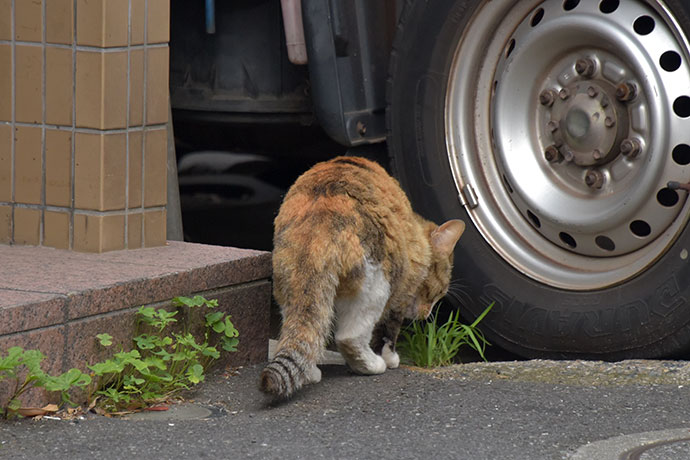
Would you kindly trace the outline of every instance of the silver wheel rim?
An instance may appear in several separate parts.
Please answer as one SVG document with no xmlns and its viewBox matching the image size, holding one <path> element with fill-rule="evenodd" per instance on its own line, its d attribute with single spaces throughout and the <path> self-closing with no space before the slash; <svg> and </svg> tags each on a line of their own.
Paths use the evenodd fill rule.
<svg viewBox="0 0 690 460">
<path fill-rule="evenodd" d="M 687 41 L 663 3 L 638 0 L 496 0 L 484 3 L 474 16 L 456 50 L 446 100 L 447 149 L 457 188 L 477 229 L 496 252 L 521 273 L 550 286 L 572 290 L 594 290 L 618 284 L 642 272 L 667 251 L 687 223 L 690 207 L 686 191 L 668 189 L 668 182 L 690 182 L 690 55 Z M 680 248 L 678 257 L 687 257 L 687 250 Z"/>
</svg>

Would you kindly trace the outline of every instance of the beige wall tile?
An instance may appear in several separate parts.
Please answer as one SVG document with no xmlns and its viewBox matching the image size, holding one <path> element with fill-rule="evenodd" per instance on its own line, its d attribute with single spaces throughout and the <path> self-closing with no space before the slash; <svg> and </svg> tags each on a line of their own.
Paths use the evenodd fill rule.
<svg viewBox="0 0 690 460">
<path fill-rule="evenodd" d="M 148 0 L 147 29 L 147 43 L 165 43 L 169 42 L 170 5 L 170 0 Z"/>
<path fill-rule="evenodd" d="M 141 248 L 143 243 L 142 232 L 142 213 L 136 213 L 134 214 L 128 214 L 127 219 L 127 230 L 128 240 L 127 249 L 134 249 Z"/>
<path fill-rule="evenodd" d="M 11 18 L 12 20 L 11 10 L 12 0 L 0 0 L 0 40 L 11 40 L 12 36 L 11 25 Z"/>
<path fill-rule="evenodd" d="M 44 229 L 43 244 L 46 246 L 62 249 L 69 249 L 70 214 L 66 212 L 55 212 L 46 210 L 44 216 Z"/>
<path fill-rule="evenodd" d="M 11 137 L 12 131 L 10 125 L 0 125 L 0 201 L 9 202 L 11 201 L 11 180 L 12 174 L 11 151 Z"/>
<path fill-rule="evenodd" d="M 109 215 L 103 217 L 103 246 L 102 244 L 103 251 L 108 251 L 125 249 L 125 214 L 120 215 Z"/>
<path fill-rule="evenodd" d="M 46 204 L 51 205 L 69 207 L 71 204 L 71 157 L 72 133 L 68 131 L 46 130 Z"/>
<path fill-rule="evenodd" d="M 124 209 L 125 197 L 126 143 L 125 133 L 109 134 L 105 135 L 86 133 L 77 133 L 75 143 L 75 175 L 74 179 L 75 187 L 75 208 L 80 209 L 101 210 L 113 210 Z"/>
<path fill-rule="evenodd" d="M 105 53 L 104 59 L 103 86 L 105 90 L 103 97 L 103 129 L 123 128 L 126 127 L 127 101 L 127 52 Z"/>
<path fill-rule="evenodd" d="M 11 206 L 0 206 L 0 243 L 7 244 L 11 242 L 12 235 L 11 234 L 12 210 Z"/>
<path fill-rule="evenodd" d="M 76 122 L 78 127 L 86 127 L 100 129 L 109 129 L 124 128 L 126 124 L 127 84 L 127 52 L 106 53 L 85 51 L 77 51 L 76 86 Z"/>
<path fill-rule="evenodd" d="M 103 46 L 103 42 L 104 22 L 103 24 L 104 7 L 103 0 L 77 0 L 76 9 L 77 33 L 77 45 Z"/>
<path fill-rule="evenodd" d="M 144 247 L 150 247 L 161 246 L 165 245 L 166 239 L 166 212 L 163 210 L 149 211 L 144 213 Z"/>
<path fill-rule="evenodd" d="M 46 41 L 49 43 L 72 44 L 73 40 L 74 21 L 73 0 L 46 0 Z"/>
<path fill-rule="evenodd" d="M 0 121 L 12 121 L 12 68 L 11 45 L 7 44 L 0 44 Z"/>
<path fill-rule="evenodd" d="M 100 252 L 101 234 L 102 216 L 98 216 L 79 214 L 74 214 L 73 239 L 73 248 L 75 251 L 88 252 Z"/>
<path fill-rule="evenodd" d="M 83 127 L 100 128 L 102 124 L 102 113 L 103 101 L 102 97 L 103 67 L 103 54 L 99 52 L 81 51 L 77 51 L 76 56 L 76 126 Z"/>
<path fill-rule="evenodd" d="M 143 49 L 132 49 L 130 53 L 130 93 L 129 126 L 141 126 L 143 122 L 144 82 L 144 64 L 145 62 Z"/>
<path fill-rule="evenodd" d="M 41 128 L 33 127 L 17 126 L 15 133 L 15 201 L 18 203 L 41 204 L 42 190 L 42 132 Z"/>
<path fill-rule="evenodd" d="M 43 66 L 42 59 L 43 51 L 42 47 L 34 46 L 17 45 L 15 58 L 16 60 L 16 120 L 20 122 L 34 123 L 38 123 L 42 122 L 42 74 Z"/>
<path fill-rule="evenodd" d="M 14 211 L 14 241 L 16 244 L 31 245 L 39 245 L 40 243 L 41 210 L 22 208 L 17 207 Z"/>
<path fill-rule="evenodd" d="M 73 91 L 72 74 L 73 76 L 72 53 L 71 49 L 47 47 L 46 50 L 46 123 L 67 126 L 72 126 L 72 111 Z"/>
<path fill-rule="evenodd" d="M 145 0 L 131 0 L 131 34 L 130 43 L 133 45 L 144 43 L 144 34 L 146 21 L 145 6 Z"/>
<path fill-rule="evenodd" d="M 104 16 L 105 20 L 104 39 L 103 45 L 107 47 L 120 46 L 126 46 L 128 43 L 129 23 L 128 25 L 129 5 L 129 0 L 103 0 L 105 5 L 105 12 Z"/>
<path fill-rule="evenodd" d="M 102 136 L 98 134 L 84 133 L 75 133 L 75 163 L 74 192 L 74 206 L 78 209 L 84 209 L 99 210 L 102 206 L 101 192 L 102 180 Z"/>
<path fill-rule="evenodd" d="M 77 44 L 103 47 L 126 46 L 128 35 L 128 0 L 77 0 Z"/>
<path fill-rule="evenodd" d="M 124 229 L 125 215 L 106 215 L 108 216 L 75 214 L 74 219 L 74 228 L 73 247 L 75 251 L 90 252 L 95 252 L 99 253 L 119 249 L 124 249 Z"/>
<path fill-rule="evenodd" d="M 129 133 L 129 159 L 128 208 L 136 208 L 142 206 L 142 185 L 143 157 L 142 153 L 143 149 L 142 140 L 144 134 L 140 131 L 134 131 Z"/>
<path fill-rule="evenodd" d="M 103 201 L 102 210 L 117 210 L 125 208 L 126 168 L 126 135 L 123 133 L 109 134 L 103 136 L 103 188 L 102 186 Z"/>
<path fill-rule="evenodd" d="M 167 191 L 166 187 L 167 179 L 167 132 L 165 129 L 147 130 L 145 134 L 144 159 L 144 207 L 163 206 L 167 203 Z"/>
<path fill-rule="evenodd" d="M 25 41 L 38 42 L 42 42 L 42 34 L 43 0 L 15 0 L 15 34 L 16 40 Z"/>
<path fill-rule="evenodd" d="M 167 47 L 147 49 L 147 54 L 146 111 L 146 124 L 157 124 L 166 123 L 168 118 L 169 76 L 168 53 L 169 51 Z"/>
</svg>

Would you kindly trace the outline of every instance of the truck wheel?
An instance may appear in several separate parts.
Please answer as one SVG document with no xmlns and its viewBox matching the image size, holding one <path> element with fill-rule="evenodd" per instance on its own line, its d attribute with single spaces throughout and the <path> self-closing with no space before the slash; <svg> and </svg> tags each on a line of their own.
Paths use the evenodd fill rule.
<svg viewBox="0 0 690 460">
<path fill-rule="evenodd" d="M 482 330 L 500 346 L 527 357 L 582 357 L 612 359 L 670 356 L 690 348 L 690 242 L 688 193 L 667 184 L 690 182 L 690 6 L 683 0 L 450 0 L 431 2 L 409 2 L 402 13 L 392 54 L 388 95 L 389 144 L 393 168 L 418 212 L 437 221 L 460 217 L 470 224 L 456 251 L 454 281 L 448 300 L 471 320 L 493 301 L 493 310 L 483 321 Z"/>
</svg>

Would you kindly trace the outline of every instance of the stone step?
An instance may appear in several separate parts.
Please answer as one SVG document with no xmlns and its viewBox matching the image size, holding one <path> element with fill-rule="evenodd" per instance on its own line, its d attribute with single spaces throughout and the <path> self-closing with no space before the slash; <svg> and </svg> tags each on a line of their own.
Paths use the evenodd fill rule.
<svg viewBox="0 0 690 460">
<path fill-rule="evenodd" d="M 231 353 L 223 364 L 246 365 L 264 361 L 267 357 L 269 333 L 271 257 L 269 252 L 170 241 L 162 247 L 110 252 L 102 254 L 88 254 L 42 247 L 0 245 L 0 352 L 4 355 L 11 346 L 40 350 L 48 357 L 43 363 L 44 370 L 54 375 L 74 367 L 87 371 L 86 365 L 106 359 L 113 350 L 101 347 L 95 338 L 96 334 L 107 333 L 114 337 L 115 347 L 123 346 L 128 348 L 135 330 L 135 313 L 141 305 L 166 307 L 173 297 L 201 294 L 208 299 L 218 299 L 218 310 L 229 313 L 241 336 L 237 353 Z M 50 399 L 43 391 L 32 391 L 23 400 L 26 405 L 42 405 Z M 5 381 L 5 386 L 0 385 L 0 402 L 4 401 L 8 389 Z"/>
</svg>

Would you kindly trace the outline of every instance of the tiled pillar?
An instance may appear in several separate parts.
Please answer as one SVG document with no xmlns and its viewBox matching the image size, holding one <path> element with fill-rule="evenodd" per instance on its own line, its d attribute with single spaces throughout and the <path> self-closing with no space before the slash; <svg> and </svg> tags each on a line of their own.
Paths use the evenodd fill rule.
<svg viewBox="0 0 690 460">
<path fill-rule="evenodd" d="M 93 252 L 164 245 L 165 236 L 168 91 L 169 0 L 0 0 L 0 243 L 39 245 Z"/>
</svg>

